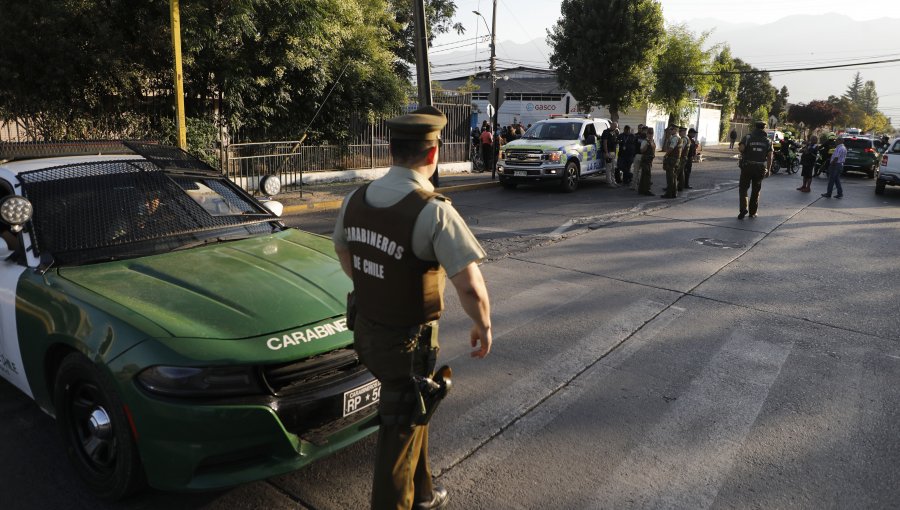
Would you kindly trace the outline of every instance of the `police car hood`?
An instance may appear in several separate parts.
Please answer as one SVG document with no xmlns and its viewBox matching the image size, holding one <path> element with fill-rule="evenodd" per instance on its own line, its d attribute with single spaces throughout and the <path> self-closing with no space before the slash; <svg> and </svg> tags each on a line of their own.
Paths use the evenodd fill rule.
<svg viewBox="0 0 900 510">
<path fill-rule="evenodd" d="M 221 339 L 249 338 L 279 332 L 341 316 L 345 313 L 345 303 L 351 284 L 336 260 L 331 242 L 326 238 L 291 229 L 277 234 L 209 245 L 165 254 L 86 266 L 59 269 L 60 276 L 92 291 L 99 300 L 110 300 L 154 322 L 175 337 Z"/>
<path fill-rule="evenodd" d="M 517 149 L 525 149 L 532 150 L 536 149 L 541 150 L 548 150 L 552 151 L 557 150 L 566 150 L 566 147 L 577 144 L 577 140 L 561 140 L 539 139 L 527 139 L 521 138 L 504 145 L 504 150 Z"/>
</svg>

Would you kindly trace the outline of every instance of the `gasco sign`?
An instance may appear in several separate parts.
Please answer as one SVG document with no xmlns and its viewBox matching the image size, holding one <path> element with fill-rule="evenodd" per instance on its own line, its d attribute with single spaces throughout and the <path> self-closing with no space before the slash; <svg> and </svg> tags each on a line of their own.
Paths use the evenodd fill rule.
<svg viewBox="0 0 900 510">
<path fill-rule="evenodd" d="M 541 104 L 527 103 L 526 107 L 526 111 L 553 111 L 557 110 L 557 104 Z"/>
</svg>

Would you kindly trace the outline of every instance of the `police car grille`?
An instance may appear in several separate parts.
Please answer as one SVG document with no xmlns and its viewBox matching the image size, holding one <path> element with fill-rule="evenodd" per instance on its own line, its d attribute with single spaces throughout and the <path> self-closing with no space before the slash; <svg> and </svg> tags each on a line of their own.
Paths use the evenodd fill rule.
<svg viewBox="0 0 900 510">
<path fill-rule="evenodd" d="M 359 361 L 355 351 L 351 348 L 344 348 L 290 363 L 266 366 L 262 371 L 262 377 L 274 395 L 281 396 L 313 391 L 351 379 L 366 370 Z"/>
<path fill-rule="evenodd" d="M 542 163 L 543 152 L 539 150 L 509 150 L 506 154 L 506 161 L 508 165 L 523 166 L 540 166 Z"/>
</svg>

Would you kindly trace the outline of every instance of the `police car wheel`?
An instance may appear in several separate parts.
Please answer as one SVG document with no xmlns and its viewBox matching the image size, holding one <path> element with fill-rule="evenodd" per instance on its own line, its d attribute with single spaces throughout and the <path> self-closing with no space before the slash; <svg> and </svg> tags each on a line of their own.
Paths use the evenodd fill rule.
<svg viewBox="0 0 900 510">
<path fill-rule="evenodd" d="M 568 193 L 575 191 L 577 189 L 579 181 L 579 171 L 577 163 L 570 161 L 567 164 L 564 170 L 561 186 L 562 191 Z"/>
<path fill-rule="evenodd" d="M 123 405 L 112 385 L 90 360 L 78 352 L 64 358 L 58 371 L 54 386 L 54 401 L 57 423 L 69 458 L 81 479 L 99 498 L 112 501 L 123 498 L 139 489 L 145 482 L 137 450 Z"/>
</svg>

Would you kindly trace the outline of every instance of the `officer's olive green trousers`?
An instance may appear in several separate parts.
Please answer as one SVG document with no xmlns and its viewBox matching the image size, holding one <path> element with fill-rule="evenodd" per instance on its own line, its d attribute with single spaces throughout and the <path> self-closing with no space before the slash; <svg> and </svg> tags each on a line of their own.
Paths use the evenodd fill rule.
<svg viewBox="0 0 900 510">
<path fill-rule="evenodd" d="M 410 374 L 426 375 L 427 356 L 421 349 L 423 344 L 406 328 L 398 328 L 378 324 L 358 315 L 354 331 L 354 347 L 363 363 L 382 384 L 379 414 L 381 425 L 378 435 L 372 493 L 372 509 L 377 510 L 409 510 L 415 502 L 428 501 L 433 497 L 433 485 L 428 454 L 429 426 L 411 426 L 413 408 L 418 402 Z"/>
<path fill-rule="evenodd" d="M 640 175 L 638 187 L 638 193 L 647 193 L 651 192 L 651 168 L 654 157 L 650 156 L 644 155 L 641 161 L 640 170 Z"/>
<path fill-rule="evenodd" d="M 762 181 L 765 175 L 765 164 L 745 163 L 741 170 L 739 184 L 739 212 L 753 215 L 757 214 Z M 752 189 L 748 200 L 748 192 L 752 184 Z"/>
<path fill-rule="evenodd" d="M 676 170 L 677 164 L 677 160 L 672 160 L 664 159 L 663 164 L 666 176 L 667 189 L 664 196 L 669 196 L 673 197 L 676 196 L 677 182 Z"/>
</svg>

